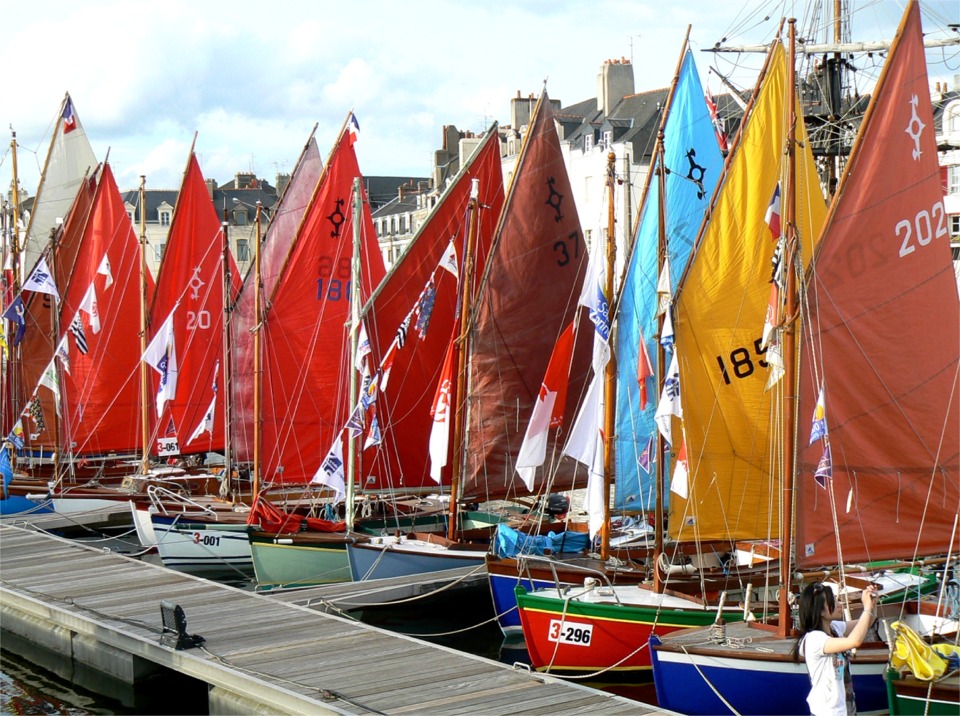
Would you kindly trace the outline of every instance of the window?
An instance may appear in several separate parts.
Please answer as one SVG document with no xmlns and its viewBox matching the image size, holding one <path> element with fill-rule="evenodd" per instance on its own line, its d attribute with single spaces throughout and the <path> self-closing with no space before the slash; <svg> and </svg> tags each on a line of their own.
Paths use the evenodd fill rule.
<svg viewBox="0 0 960 716">
<path fill-rule="evenodd" d="M 603 141 L 605 147 L 609 149 L 612 145 L 613 141 L 613 134 L 612 130 L 608 130 L 604 132 Z"/>
<path fill-rule="evenodd" d="M 159 222 L 161 226 L 170 226 L 171 220 L 171 212 L 166 210 L 160 210 L 159 213 Z"/>
<path fill-rule="evenodd" d="M 594 138 L 592 133 L 584 135 L 584 152 L 588 152 L 592 151 Z"/>
<path fill-rule="evenodd" d="M 130 220 L 131 224 L 136 224 L 135 215 L 135 214 L 134 210 L 128 210 L 127 213 L 128 217 Z"/>
<path fill-rule="evenodd" d="M 237 256 L 237 260 L 241 262 L 245 262 L 250 260 L 249 243 L 247 239 L 238 239 L 236 243 Z"/>
<path fill-rule="evenodd" d="M 246 209 L 239 209 L 234 212 L 234 221 L 235 225 L 239 226 L 243 226 L 247 225 L 248 221 L 248 213 Z"/>
<path fill-rule="evenodd" d="M 165 251 L 165 242 L 160 244 L 156 244 L 154 248 L 155 262 L 161 262 Z"/>
<path fill-rule="evenodd" d="M 949 216 L 950 224 L 950 236 L 955 237 L 960 237 L 960 214 Z"/>
<path fill-rule="evenodd" d="M 960 194 L 960 165 L 955 165 L 947 167 L 947 194 Z"/>
<path fill-rule="evenodd" d="M 952 103 L 947 106 L 945 113 L 946 116 L 945 125 L 946 132 L 951 133 L 960 132 L 960 103 Z"/>
</svg>

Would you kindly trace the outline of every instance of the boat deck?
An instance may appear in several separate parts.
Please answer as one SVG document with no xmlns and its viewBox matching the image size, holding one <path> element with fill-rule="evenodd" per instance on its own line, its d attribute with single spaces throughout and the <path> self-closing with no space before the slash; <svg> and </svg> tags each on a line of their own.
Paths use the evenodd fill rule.
<svg viewBox="0 0 960 716">
<path fill-rule="evenodd" d="M 407 713 L 562 714 L 596 713 L 623 714 L 663 713 L 652 707 L 577 684 L 537 674 L 290 603 L 287 599 L 302 598 L 308 590 L 278 598 L 219 584 L 42 533 L 0 525 L 2 577 L 0 595 L 3 628 L 80 661 L 109 651 L 114 662 L 120 655 L 180 672 L 209 684 L 211 703 L 241 703 L 248 709 L 284 713 L 402 714 Z M 182 608 L 188 621 L 184 633 L 204 636 L 201 647 L 179 650 L 163 645 L 160 601 L 173 602 Z"/>
</svg>

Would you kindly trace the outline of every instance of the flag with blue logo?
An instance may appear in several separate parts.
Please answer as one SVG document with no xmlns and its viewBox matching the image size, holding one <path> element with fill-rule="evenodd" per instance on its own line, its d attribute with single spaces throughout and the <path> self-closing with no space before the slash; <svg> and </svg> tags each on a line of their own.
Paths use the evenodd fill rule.
<svg viewBox="0 0 960 716">
<path fill-rule="evenodd" d="M 13 338 L 13 347 L 18 346 L 23 339 L 26 327 L 25 314 L 25 307 L 21 296 L 18 295 L 3 313 L 3 318 L 16 325 L 16 331 Z"/>
<path fill-rule="evenodd" d="M 832 477 L 832 460 L 830 444 L 827 443 L 821 458 L 815 471 L 814 477 L 818 485 L 822 488 L 826 488 L 827 479 Z"/>
<path fill-rule="evenodd" d="M 825 412 L 825 398 L 823 386 L 821 386 L 813 416 L 809 445 L 819 439 L 826 438 L 828 433 Z"/>
</svg>

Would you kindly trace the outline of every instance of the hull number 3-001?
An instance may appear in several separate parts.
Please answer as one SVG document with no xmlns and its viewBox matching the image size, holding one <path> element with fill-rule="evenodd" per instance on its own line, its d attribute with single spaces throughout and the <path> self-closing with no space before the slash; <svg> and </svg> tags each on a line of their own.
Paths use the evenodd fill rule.
<svg viewBox="0 0 960 716">
<path fill-rule="evenodd" d="M 572 623 L 559 620 L 550 620 L 548 636 L 549 641 L 580 646 L 589 646 L 591 642 L 593 626 L 592 624 Z"/>
</svg>

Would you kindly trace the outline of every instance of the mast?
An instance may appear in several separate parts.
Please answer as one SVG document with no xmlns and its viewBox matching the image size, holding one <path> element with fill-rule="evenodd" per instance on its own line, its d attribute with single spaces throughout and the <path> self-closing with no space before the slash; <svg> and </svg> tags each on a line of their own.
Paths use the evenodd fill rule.
<svg viewBox="0 0 960 716">
<path fill-rule="evenodd" d="M 225 487 L 228 491 L 232 477 L 231 432 L 230 427 L 233 423 L 232 415 L 231 384 L 231 375 L 230 364 L 232 351 L 231 346 L 231 294 L 232 278 L 230 268 L 230 250 L 228 236 L 228 223 L 223 221 L 222 226 L 223 239 L 222 256 L 223 343 L 224 406 L 224 462 L 225 480 L 221 485 L 221 492 Z M 239 493 L 239 476 L 238 478 L 237 492 Z"/>
<path fill-rule="evenodd" d="M 610 350 L 605 367 L 604 388 L 603 447 L 604 451 L 603 468 L 603 525 L 601 529 L 601 559 L 605 561 L 609 558 L 610 514 L 610 494 L 615 424 L 614 418 L 616 395 L 616 367 L 612 352 L 612 342 L 608 342 Z M 616 244 L 615 237 L 615 154 L 611 149 L 607 156 L 608 216 L 606 243 L 606 266 L 603 291 L 607 304 L 608 316 L 613 294 L 613 273 L 615 269 Z"/>
<path fill-rule="evenodd" d="M 261 332 L 262 324 L 262 312 L 261 233 L 261 225 L 262 205 L 259 199 L 256 204 L 255 224 L 256 238 L 255 244 L 254 323 L 253 333 L 254 341 L 254 367 L 253 371 L 254 389 L 253 401 L 254 405 L 252 487 L 253 499 L 257 498 L 260 488 L 261 447 L 262 435 L 262 408 L 261 404 L 262 380 Z"/>
<path fill-rule="evenodd" d="M 141 175 L 139 192 L 140 216 L 140 327 L 140 346 L 141 356 L 146 353 L 147 345 L 147 291 L 146 240 L 145 209 L 145 175 Z M 148 446 L 149 434 L 148 397 L 149 399 L 147 364 L 141 359 L 140 370 L 141 400 L 141 430 L 142 446 L 141 473 L 145 475 L 149 473 L 149 450 Z"/>
<path fill-rule="evenodd" d="M 448 532 L 448 539 L 454 539 L 457 529 L 457 497 L 460 489 L 465 451 L 463 444 L 464 435 L 466 376 L 472 306 L 472 288 L 474 269 L 475 240 L 479 221 L 479 178 L 473 178 L 468 206 L 468 229 L 467 242 L 463 264 L 461 284 L 460 316 L 461 330 L 456 342 L 459 347 L 456 398 L 457 405 L 454 424 L 454 455 L 451 481 Z"/>
<path fill-rule="evenodd" d="M 349 402 L 350 410 L 354 409 L 358 400 L 358 388 L 356 364 L 359 336 L 359 322 L 361 294 L 360 289 L 361 253 L 361 231 L 362 201 L 360 177 L 355 177 L 353 188 L 354 197 L 353 208 L 353 242 L 351 262 L 351 275 L 352 287 L 350 301 L 351 318 Z M 348 436 L 345 515 L 348 533 L 354 529 L 354 508 L 356 465 L 356 439 Z"/>
<path fill-rule="evenodd" d="M 790 605 L 788 600 L 791 581 L 792 524 L 794 505 L 794 483 L 796 451 L 795 414 L 797 397 L 796 342 L 796 311 L 797 305 L 795 267 L 798 237 L 796 227 L 796 129 L 797 115 L 795 81 L 796 18 L 789 18 L 789 60 L 787 64 L 787 114 L 788 130 L 786 151 L 788 164 L 785 197 L 785 257 L 786 287 L 785 322 L 782 339 L 784 367 L 784 410 L 783 453 L 781 457 L 781 468 L 783 472 L 783 504 L 780 559 L 780 580 L 778 602 L 778 635 L 786 638 L 792 631 Z"/>
<path fill-rule="evenodd" d="M 10 248 L 13 272 L 13 292 L 15 296 L 19 292 L 21 280 L 20 271 L 20 254 L 19 229 L 20 213 L 18 172 L 17 159 L 17 147 L 16 132 L 11 129 L 11 149 L 13 180 L 13 217 Z"/>
<path fill-rule="evenodd" d="M 655 509 L 654 584 L 654 591 L 661 594 L 665 587 L 665 582 L 658 566 L 660 556 L 664 551 L 664 492 L 666 488 L 666 478 L 663 459 L 666 442 L 660 430 L 655 430 L 656 455 L 654 472 L 655 480 Z M 658 214 L 657 273 L 658 277 L 663 269 L 667 248 L 665 209 L 665 186 L 664 125 L 660 124 L 655 155 L 659 209 Z M 658 339 L 657 343 L 656 362 L 657 390 L 655 395 L 659 396 L 667 367 L 663 348 Z M 662 335 L 666 313 L 657 318 L 658 336 Z"/>
</svg>

